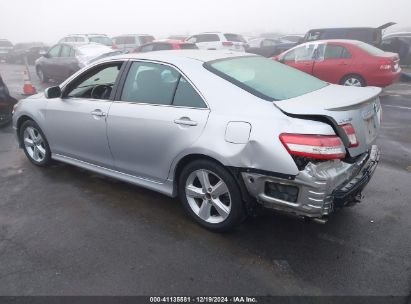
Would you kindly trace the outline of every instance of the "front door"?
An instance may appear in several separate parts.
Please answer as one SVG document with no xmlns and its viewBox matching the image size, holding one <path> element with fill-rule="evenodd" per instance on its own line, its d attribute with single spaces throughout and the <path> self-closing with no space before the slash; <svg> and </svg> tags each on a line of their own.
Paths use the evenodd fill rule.
<svg viewBox="0 0 411 304">
<path fill-rule="evenodd" d="M 50 99 L 47 106 L 46 117 L 46 121 L 48 133 L 47 135 L 52 153 L 70 157 L 86 162 L 110 168 L 113 168 L 113 160 L 108 145 L 106 127 L 106 120 L 112 100 L 113 96 L 111 96 L 119 74 L 123 62 L 113 62 L 115 63 L 103 64 L 88 70 L 74 80 L 63 89 L 63 94 L 62 98 Z"/>
<path fill-rule="evenodd" d="M 306 73 L 312 74 L 313 70 L 314 62 L 314 57 L 316 46 L 315 42 L 310 44 L 307 44 L 296 48 L 291 50 L 284 55 L 281 59 L 281 61 L 288 65 Z"/>
<path fill-rule="evenodd" d="M 209 112 L 208 108 L 199 93 L 194 89 L 193 85 L 174 68 L 164 64 L 148 62 L 135 62 L 131 66 L 121 93 L 112 104 L 107 121 L 108 137 L 109 143 L 115 162 L 117 170 L 125 173 L 163 183 L 167 178 L 173 160 L 183 151 L 193 144 L 199 137 L 206 124 Z"/>
</svg>

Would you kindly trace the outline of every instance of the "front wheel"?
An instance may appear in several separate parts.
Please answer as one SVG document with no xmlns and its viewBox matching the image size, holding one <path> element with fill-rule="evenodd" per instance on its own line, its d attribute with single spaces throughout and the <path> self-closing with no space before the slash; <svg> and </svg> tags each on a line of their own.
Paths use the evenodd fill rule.
<svg viewBox="0 0 411 304">
<path fill-rule="evenodd" d="M 229 172 L 222 166 L 208 160 L 198 160 L 187 165 L 181 172 L 178 182 L 178 190 L 180 199 L 184 207 L 194 220 L 207 229 L 214 231 L 225 231 L 230 229 L 239 224 L 245 217 L 244 205 L 241 197 L 240 190 L 235 180 Z"/>
<path fill-rule="evenodd" d="M 19 136 L 20 136 L 20 140 L 23 145 L 25 154 L 30 161 L 34 164 L 40 166 L 47 166 L 51 161 L 51 153 L 50 148 L 45 136 L 38 125 L 33 121 L 29 120 L 24 122 L 20 129 Z"/>
</svg>

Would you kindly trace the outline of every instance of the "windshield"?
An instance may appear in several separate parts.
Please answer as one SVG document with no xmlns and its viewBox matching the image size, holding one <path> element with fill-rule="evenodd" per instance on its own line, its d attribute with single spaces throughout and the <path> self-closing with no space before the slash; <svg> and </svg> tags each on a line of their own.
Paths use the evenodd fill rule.
<svg viewBox="0 0 411 304">
<path fill-rule="evenodd" d="M 246 57 L 236 57 L 208 62 L 204 64 L 205 68 L 256 96 L 271 101 L 288 99 L 309 93 L 321 89 L 329 84 L 307 74 L 270 59 L 257 56 L 248 56 Z"/>
<path fill-rule="evenodd" d="M 375 55 L 375 56 L 379 55 L 383 55 L 385 52 L 382 50 L 369 44 L 361 42 L 360 42 L 356 44 L 358 45 L 357 46 L 364 51 L 371 55 Z"/>
<path fill-rule="evenodd" d="M 245 39 L 240 35 L 235 34 L 231 34 L 227 33 L 228 34 L 224 34 L 225 38 L 229 41 L 236 42 L 245 42 Z"/>
</svg>

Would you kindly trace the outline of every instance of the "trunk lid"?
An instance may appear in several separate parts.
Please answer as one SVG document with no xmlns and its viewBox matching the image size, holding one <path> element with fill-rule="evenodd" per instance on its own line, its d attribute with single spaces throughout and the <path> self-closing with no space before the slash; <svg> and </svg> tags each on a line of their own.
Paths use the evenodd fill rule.
<svg viewBox="0 0 411 304">
<path fill-rule="evenodd" d="M 378 96 L 381 92 L 381 88 L 371 87 L 363 88 L 334 85 L 328 85 L 328 86 L 316 91 L 294 98 L 278 101 L 274 101 L 274 105 L 286 114 L 290 116 L 315 120 L 321 120 L 331 124 L 336 132 L 341 138 L 346 146 L 350 156 L 354 157 L 367 151 L 375 141 L 380 127 L 381 117 L 381 106 Z M 348 138 L 343 130 L 340 126 L 349 123 L 354 127 L 357 139 L 359 142 L 359 146 L 349 148 Z"/>
</svg>

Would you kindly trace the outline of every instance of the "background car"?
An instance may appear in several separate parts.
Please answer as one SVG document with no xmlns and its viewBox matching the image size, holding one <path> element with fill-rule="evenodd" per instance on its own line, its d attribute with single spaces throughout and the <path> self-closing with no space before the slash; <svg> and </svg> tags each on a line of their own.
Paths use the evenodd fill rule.
<svg viewBox="0 0 411 304">
<path fill-rule="evenodd" d="M 174 40 L 166 39 L 168 40 L 156 41 L 149 43 L 143 45 L 134 50 L 134 52 L 147 52 L 151 51 L 168 50 L 190 49 L 198 49 L 197 45 L 196 44 L 183 41 L 179 40 Z"/>
<path fill-rule="evenodd" d="M 0 127 L 7 125 L 11 122 L 12 118 L 12 116 L 13 106 L 17 103 L 16 99 L 10 96 L 9 91 L 0 74 Z"/>
<path fill-rule="evenodd" d="M 63 43 L 65 42 L 73 44 L 78 43 L 82 44 L 89 43 L 98 43 L 116 49 L 116 45 L 112 42 L 114 41 L 106 35 L 104 34 L 72 34 L 67 36 L 66 36 L 59 40 L 59 43 Z"/>
<path fill-rule="evenodd" d="M 151 42 L 155 39 L 154 36 L 145 34 L 130 34 L 128 35 L 122 35 L 114 37 L 112 39 L 114 43 L 119 50 L 127 51 L 128 52 L 133 51 L 140 46 L 147 43 Z"/>
<path fill-rule="evenodd" d="M 277 55 L 295 46 L 296 43 L 288 41 L 284 41 L 280 39 L 260 38 L 255 38 L 248 41 L 247 45 L 246 52 L 251 53 L 257 54 L 266 57 L 272 57 Z"/>
<path fill-rule="evenodd" d="M 25 58 L 27 58 L 27 64 L 33 65 L 37 59 L 41 57 L 42 55 L 46 53 L 49 48 L 48 46 L 41 42 L 30 42 L 28 43 L 19 43 L 15 44 L 12 50 L 9 54 L 9 61 L 12 63 L 18 63 L 22 64 L 25 63 Z"/>
<path fill-rule="evenodd" d="M 5 39 L 0 39 L 0 61 L 3 60 L 8 60 L 9 56 L 9 54 L 12 50 L 13 49 L 13 45 L 9 40 Z"/>
<path fill-rule="evenodd" d="M 400 33 L 394 33 L 384 36 L 382 41 L 381 48 L 385 51 L 398 53 L 400 57 L 400 65 L 411 65 L 411 32 L 402 32 Z"/>
<path fill-rule="evenodd" d="M 194 43 L 198 46 L 199 49 L 210 50 L 221 50 L 226 49 L 234 51 L 245 51 L 247 44 L 244 38 L 240 35 L 231 33 L 211 32 L 203 33 L 191 36 L 186 39 L 187 42 Z"/>
<path fill-rule="evenodd" d="M 114 50 L 107 46 L 95 43 L 83 44 L 78 44 L 60 43 L 50 48 L 48 52 L 37 60 L 36 59 L 35 66 L 36 72 L 40 80 L 45 83 L 52 79 L 56 81 L 61 81 L 70 76 L 78 70 L 83 67 L 98 59 L 117 54 L 122 53 Z"/>
<path fill-rule="evenodd" d="M 375 86 L 384 87 L 390 85 L 400 77 L 401 69 L 399 66 L 399 58 L 397 54 L 383 51 L 373 46 L 360 41 L 348 40 L 326 40 L 324 41 L 311 42 L 299 45 L 273 58 L 274 59 L 328 82 L 350 86 Z"/>
<path fill-rule="evenodd" d="M 336 28 L 331 28 L 313 29 L 308 31 L 301 42 L 307 42 L 319 40 L 334 39 L 343 39 L 356 40 L 364 42 L 378 47 L 381 45 L 382 41 L 383 30 L 397 23 L 390 22 L 376 28 L 368 27 L 358 27 Z"/>
<path fill-rule="evenodd" d="M 289 35 L 280 36 L 279 39 L 285 42 L 289 42 L 297 44 L 298 43 L 302 43 L 303 39 L 304 39 L 304 35 L 302 34 L 287 34 Z"/>
</svg>

